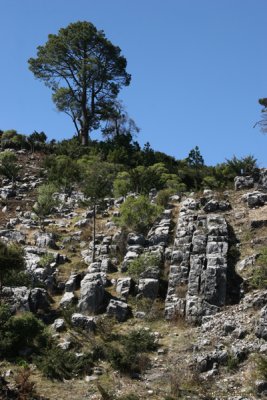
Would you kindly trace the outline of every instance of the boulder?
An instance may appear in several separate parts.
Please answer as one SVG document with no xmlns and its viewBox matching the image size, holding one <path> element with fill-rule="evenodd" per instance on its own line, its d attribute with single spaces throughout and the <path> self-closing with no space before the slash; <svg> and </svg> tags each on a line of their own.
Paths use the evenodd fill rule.
<svg viewBox="0 0 267 400">
<path fill-rule="evenodd" d="M 93 317 L 89 317 L 79 313 L 74 313 L 71 318 L 71 322 L 74 327 L 76 327 L 80 328 L 89 332 L 94 332 L 96 326 L 95 324 L 95 320 Z"/>
<path fill-rule="evenodd" d="M 81 280 L 82 279 L 81 274 L 77 273 L 72 273 L 69 278 L 68 280 L 65 284 L 65 291 L 68 292 L 72 292 L 78 289 L 79 289 Z"/>
<path fill-rule="evenodd" d="M 138 292 L 139 296 L 140 294 L 144 297 L 153 300 L 157 297 L 159 288 L 159 283 L 157 279 L 140 279 L 138 285 Z"/>
<path fill-rule="evenodd" d="M 235 176 L 234 182 L 235 190 L 241 190 L 246 189 L 253 188 L 254 184 L 254 180 L 252 176 L 237 176 L 236 178 Z"/>
<path fill-rule="evenodd" d="M 29 289 L 23 286 L 24 287 L 18 287 L 14 288 L 6 287 L 3 288 L 3 295 L 4 297 L 10 305 L 13 312 L 19 312 L 30 311 L 34 313 L 38 312 L 40 310 L 44 311 L 48 311 L 50 307 L 51 300 L 46 290 L 42 288 Z"/>
<path fill-rule="evenodd" d="M 263 192 L 258 191 L 254 191 L 246 194 L 242 196 L 242 200 L 246 202 L 247 202 L 248 206 L 249 207 L 251 208 L 263 206 L 267 201 L 267 194 Z"/>
<path fill-rule="evenodd" d="M 105 274 L 99 273 L 87 273 L 81 282 L 80 299 L 78 305 L 78 309 L 81 311 L 90 313 L 94 314 L 97 313 L 103 309 L 105 293 L 104 286 L 106 282 L 106 278 Z"/>
<path fill-rule="evenodd" d="M 34 239 L 35 237 L 35 245 L 42 248 L 47 247 L 54 249 L 56 248 L 55 237 L 54 233 L 40 232 L 36 234 L 35 233 Z"/>
<path fill-rule="evenodd" d="M 262 189 L 265 190 L 267 189 L 267 169 L 265 168 L 260 170 L 258 186 Z"/>
<path fill-rule="evenodd" d="M 137 245 L 144 246 L 146 242 L 146 241 L 145 237 L 141 234 L 131 233 L 129 233 L 127 239 L 127 241 L 128 245 L 132 246 L 133 245 Z"/>
<path fill-rule="evenodd" d="M 10 240 L 8 241 L 16 242 L 23 245 L 25 242 L 26 236 L 22 232 L 15 230 L 10 230 L 6 229 L 8 230 L 0 230 L 0 237 L 3 238 Z"/>
<path fill-rule="evenodd" d="M 207 213 L 215 212 L 220 211 L 226 211 L 232 208 L 231 207 L 230 202 L 221 200 L 222 201 L 215 200 L 211 199 L 213 200 L 210 200 L 204 205 L 203 210 Z"/>
<path fill-rule="evenodd" d="M 64 319 L 60 318 L 56 319 L 52 325 L 52 329 L 53 329 L 57 332 L 61 332 L 65 330 L 66 329 L 66 325 Z"/>
<path fill-rule="evenodd" d="M 70 292 L 66 292 L 61 299 L 59 305 L 63 308 L 68 308 L 70 306 L 74 305 L 77 299 L 76 298 L 74 294 L 75 293 Z"/>
<path fill-rule="evenodd" d="M 120 278 L 117 280 L 116 291 L 121 297 L 126 298 L 128 297 L 130 292 L 132 280 L 131 281 L 131 277 L 126 277 L 124 278 Z"/>
<path fill-rule="evenodd" d="M 255 333 L 258 338 L 263 338 L 261 339 L 267 340 L 267 306 L 264 306 L 261 311 L 259 319 L 256 325 Z"/>
<path fill-rule="evenodd" d="M 115 300 L 111 299 L 107 308 L 107 315 L 112 316 L 113 316 L 118 320 L 116 321 L 122 322 L 126 320 L 128 316 L 129 312 L 129 310 L 128 305 L 124 302 L 117 300 Z"/>
</svg>

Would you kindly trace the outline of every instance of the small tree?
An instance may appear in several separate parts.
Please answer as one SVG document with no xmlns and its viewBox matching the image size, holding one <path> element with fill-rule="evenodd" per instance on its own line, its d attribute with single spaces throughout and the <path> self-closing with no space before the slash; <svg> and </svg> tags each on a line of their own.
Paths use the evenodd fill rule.
<svg viewBox="0 0 267 400">
<path fill-rule="evenodd" d="M 27 137 L 27 140 L 31 148 L 31 151 L 33 154 L 36 147 L 40 147 L 44 145 L 47 139 L 47 137 L 45 133 L 43 132 L 38 133 L 37 131 L 34 131 L 32 134 Z"/>
<path fill-rule="evenodd" d="M 124 228 L 132 230 L 138 233 L 147 233 L 150 227 L 162 211 L 162 207 L 151 203 L 148 197 L 144 195 L 142 195 L 137 198 L 128 197 L 125 202 L 121 205 L 120 210 L 120 216 L 116 220 L 118 224 Z"/>
<path fill-rule="evenodd" d="M 114 190 L 114 194 L 117 198 L 117 196 L 121 196 L 125 197 L 127 194 L 132 188 L 131 178 L 129 173 L 125 171 L 121 172 L 120 171 L 117 175 L 113 185 Z"/>
<path fill-rule="evenodd" d="M 4 242 L 0 241 L 0 301 L 2 296 L 2 289 L 5 282 L 11 273 L 15 271 L 20 271 L 25 268 L 25 264 L 23 256 L 23 252 L 21 248 L 16 245 L 12 244 L 7 246 Z"/>
<path fill-rule="evenodd" d="M 200 172 L 202 169 L 204 165 L 204 160 L 201 154 L 198 146 L 195 147 L 195 148 L 190 151 L 188 156 L 186 160 L 188 165 L 194 172 L 194 183 L 195 189 L 198 189 L 201 182 L 201 176 Z"/>
<path fill-rule="evenodd" d="M 53 210 L 53 208 L 57 206 L 59 202 L 58 201 L 54 196 L 54 195 L 56 191 L 56 186 L 53 184 L 42 184 L 38 189 L 38 194 L 37 201 L 33 207 L 33 210 L 37 217 L 38 217 L 41 229 L 42 230 L 44 230 L 44 220 Z"/>
<path fill-rule="evenodd" d="M 13 152 L 7 150 L 0 154 L 0 174 L 5 176 L 9 179 L 12 180 L 12 184 L 13 186 L 16 178 L 17 178 L 18 172 L 20 168 L 17 162 L 17 157 Z"/>
<path fill-rule="evenodd" d="M 48 179 L 57 186 L 61 189 L 63 189 L 65 193 L 71 194 L 72 189 L 74 184 L 79 182 L 81 178 L 81 169 L 76 160 L 73 159 L 65 155 L 60 155 L 55 157 L 53 156 L 49 157 L 46 161 L 46 165 L 48 168 Z"/>
<path fill-rule="evenodd" d="M 95 161 L 84 166 L 83 189 L 85 196 L 89 198 L 89 202 L 93 208 L 93 240 L 92 259 L 93 263 L 95 259 L 95 248 L 96 226 L 96 207 L 98 203 L 111 193 L 112 189 L 113 181 L 113 177 L 112 168 L 110 164 L 98 161 Z"/>
</svg>

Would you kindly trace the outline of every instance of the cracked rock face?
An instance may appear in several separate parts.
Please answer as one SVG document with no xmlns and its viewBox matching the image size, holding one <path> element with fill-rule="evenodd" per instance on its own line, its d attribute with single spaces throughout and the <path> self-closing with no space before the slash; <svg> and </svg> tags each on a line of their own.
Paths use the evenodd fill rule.
<svg viewBox="0 0 267 400">
<path fill-rule="evenodd" d="M 187 199 L 182 205 L 177 227 L 172 260 L 172 265 L 170 266 L 169 283 L 165 307 L 165 314 L 167 319 L 173 318 L 177 314 L 184 316 L 189 322 L 201 322 L 202 316 L 214 314 L 225 304 L 226 292 L 227 255 L 228 247 L 228 234 L 227 225 L 224 217 L 217 214 L 202 215 L 199 210 L 200 204 L 195 200 L 191 199 Z"/>
</svg>

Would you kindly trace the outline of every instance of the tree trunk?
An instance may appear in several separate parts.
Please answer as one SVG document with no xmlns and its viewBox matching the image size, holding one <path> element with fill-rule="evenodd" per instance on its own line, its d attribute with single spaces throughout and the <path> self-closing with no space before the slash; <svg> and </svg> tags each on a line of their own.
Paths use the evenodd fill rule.
<svg viewBox="0 0 267 400">
<path fill-rule="evenodd" d="M 85 129 L 83 129 L 81 135 L 81 142 L 82 146 L 88 146 L 88 129 L 86 133 Z"/>
<path fill-rule="evenodd" d="M 93 241 L 92 258 L 92 262 L 95 262 L 95 245 L 96 229 L 96 206 L 94 203 L 93 210 Z"/>
</svg>

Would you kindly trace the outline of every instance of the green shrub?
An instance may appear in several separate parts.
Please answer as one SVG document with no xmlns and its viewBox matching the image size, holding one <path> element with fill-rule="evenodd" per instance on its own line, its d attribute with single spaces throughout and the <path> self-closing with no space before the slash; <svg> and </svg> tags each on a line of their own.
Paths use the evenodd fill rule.
<svg viewBox="0 0 267 400">
<path fill-rule="evenodd" d="M 123 373 L 135 373 L 133 372 L 141 373 L 146 370 L 150 363 L 149 357 L 145 353 L 155 350 L 157 347 L 153 337 L 150 332 L 143 329 L 135 330 L 131 332 L 127 335 L 121 337 L 120 341 L 107 346 L 107 350 L 106 357 L 110 362 L 113 368 L 117 369 Z"/>
<path fill-rule="evenodd" d="M 165 208 L 168 204 L 170 199 L 170 196 L 175 193 L 175 191 L 171 189 L 163 189 L 159 191 L 157 195 L 156 200 L 157 205 L 161 206 Z"/>
<path fill-rule="evenodd" d="M 254 288 L 263 289 L 267 287 L 267 248 L 263 248 L 260 255 L 257 260 L 257 267 L 254 268 L 251 278 L 250 282 L 252 287 Z"/>
<path fill-rule="evenodd" d="M 1 339 L 0 344 L 0 357 L 17 357 L 20 351 L 27 347 L 34 351 L 39 351 L 39 349 L 45 347 L 48 342 L 48 336 L 44 324 L 31 313 L 27 312 L 21 315 L 11 316 L 11 313 L 7 305 L 3 304 L 0 307 L 0 335 Z"/>
<path fill-rule="evenodd" d="M 262 379 L 267 380 L 267 357 L 263 355 L 258 355 L 256 358 L 256 366 L 259 374 Z"/>
<path fill-rule="evenodd" d="M 45 253 L 40 259 L 38 263 L 38 266 L 43 267 L 43 268 L 48 267 L 51 263 L 55 261 L 55 259 L 54 254 L 50 253 Z"/>
<path fill-rule="evenodd" d="M 157 255 L 144 253 L 135 259 L 129 264 L 127 272 L 133 279 L 137 280 L 139 279 L 141 274 L 146 271 L 149 267 L 153 267 L 161 265 L 160 264 L 160 259 Z"/>
<path fill-rule="evenodd" d="M 0 168 L 0 174 L 13 181 L 15 180 L 18 174 L 18 172 L 20 168 L 17 162 L 18 162 L 17 157 L 14 153 L 8 150 L 6 150 L 0 154 L 0 163 L 1 161 Z"/>
<path fill-rule="evenodd" d="M 2 295 L 2 288 L 6 283 L 9 279 L 9 283 L 12 276 L 14 276 L 13 273 L 17 273 L 25 268 L 25 262 L 23 256 L 23 250 L 17 245 L 12 244 L 7 246 L 4 242 L 0 241 L 0 298 Z"/>
<path fill-rule="evenodd" d="M 85 375 L 90 373 L 93 366 L 92 355 L 88 353 L 78 356 L 72 351 L 65 351 L 58 347 L 53 346 L 50 348 L 40 356 L 36 357 L 35 362 L 37 366 L 46 377 L 53 380 L 53 379 L 60 380 L 66 379 L 70 379 L 74 377 Z"/>
<path fill-rule="evenodd" d="M 137 198 L 130 197 L 121 205 L 120 210 L 120 216 L 115 219 L 116 221 L 121 227 L 129 229 L 139 233 L 146 233 L 159 215 L 162 211 L 162 207 L 152 204 L 147 196 L 142 195 Z"/>
</svg>

